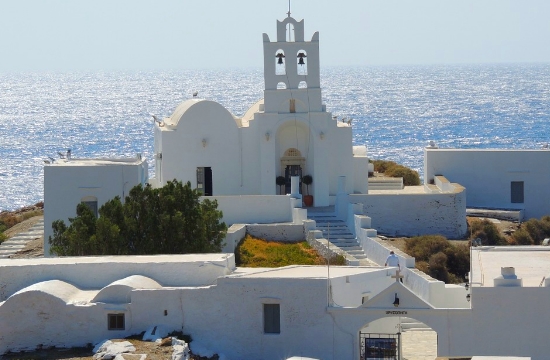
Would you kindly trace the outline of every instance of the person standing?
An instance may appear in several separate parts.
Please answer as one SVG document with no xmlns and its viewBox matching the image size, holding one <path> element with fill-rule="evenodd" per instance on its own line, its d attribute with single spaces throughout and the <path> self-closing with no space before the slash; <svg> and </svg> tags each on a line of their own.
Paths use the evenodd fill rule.
<svg viewBox="0 0 550 360">
<path fill-rule="evenodd" d="M 385 265 L 385 266 L 396 267 L 400 270 L 400 266 L 399 259 L 397 255 L 395 255 L 394 251 L 390 251 L 390 253 L 386 260 Z"/>
<path fill-rule="evenodd" d="M 397 280 L 398 277 L 401 283 L 403 282 L 402 277 L 400 273 L 400 268 L 399 257 L 393 252 L 395 251 L 390 251 L 390 253 L 386 260 L 385 265 L 385 266 L 396 267 L 398 268 L 395 275 Z"/>
</svg>

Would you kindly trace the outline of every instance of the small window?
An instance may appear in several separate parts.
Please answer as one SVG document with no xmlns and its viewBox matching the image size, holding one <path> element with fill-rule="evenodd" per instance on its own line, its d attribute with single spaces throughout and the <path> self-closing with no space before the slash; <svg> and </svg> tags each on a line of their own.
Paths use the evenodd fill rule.
<svg viewBox="0 0 550 360">
<path fill-rule="evenodd" d="M 290 99 L 289 104 L 289 112 L 291 113 L 295 113 L 296 111 L 296 104 L 295 99 Z"/>
<path fill-rule="evenodd" d="M 511 184 L 511 203 L 524 203 L 524 182 L 522 181 L 512 181 Z"/>
<path fill-rule="evenodd" d="M 280 304 L 264 304 L 264 333 L 269 334 L 280 334 Z"/>
<path fill-rule="evenodd" d="M 123 314 L 108 314 L 108 330 L 124 330 L 125 328 L 125 315 Z"/>
<path fill-rule="evenodd" d="M 92 212 L 97 218 L 98 216 L 98 204 L 97 200 L 90 201 L 88 200 L 86 201 L 82 201 L 82 203 L 86 205 Z"/>
</svg>

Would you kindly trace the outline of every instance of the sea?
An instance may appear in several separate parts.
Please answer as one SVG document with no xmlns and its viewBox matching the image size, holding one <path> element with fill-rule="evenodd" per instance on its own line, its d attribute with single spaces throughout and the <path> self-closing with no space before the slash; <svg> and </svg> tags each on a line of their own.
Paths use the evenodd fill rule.
<svg viewBox="0 0 550 360">
<path fill-rule="evenodd" d="M 43 162 L 71 148 L 73 157 L 129 157 L 139 153 L 149 159 L 150 177 L 154 176 L 152 163 L 153 145 L 153 114 L 160 118 L 170 116 L 178 104 L 189 98 L 197 91 L 198 97 L 219 102 L 237 116 L 242 116 L 250 106 L 263 97 L 263 70 L 259 69 L 237 69 L 128 72 L 14 73 L 0 74 L 0 210 L 13 210 L 43 200 Z M 441 148 L 480 148 L 541 149 L 550 142 L 550 64 L 483 64 L 475 65 L 389 66 L 371 67 L 328 67 L 321 70 L 321 84 L 325 106 L 340 122 L 342 118 L 352 119 L 353 145 L 367 145 L 370 158 L 391 160 L 417 170 L 422 177 L 423 149 L 432 139 Z"/>
</svg>

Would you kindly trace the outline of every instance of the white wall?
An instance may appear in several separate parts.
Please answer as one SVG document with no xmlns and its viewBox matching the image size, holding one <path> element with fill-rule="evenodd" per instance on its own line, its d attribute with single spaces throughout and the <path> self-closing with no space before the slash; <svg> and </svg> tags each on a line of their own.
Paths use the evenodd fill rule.
<svg viewBox="0 0 550 360">
<path fill-rule="evenodd" d="M 416 193 L 412 194 L 402 193 L 373 193 L 366 195 L 350 195 L 349 199 L 350 203 L 364 203 L 364 214 L 372 218 L 372 225 L 379 233 L 394 236 L 413 236 L 429 234 L 440 234 L 451 239 L 461 239 L 467 231 L 466 216 L 466 193 L 461 189 L 451 193 Z"/>
<path fill-rule="evenodd" d="M 116 159 L 97 162 L 93 159 L 75 159 L 60 165 L 45 165 L 44 170 L 44 252 L 45 257 L 51 256 L 49 252 L 50 247 L 48 239 L 54 234 L 51 225 L 54 220 L 63 220 L 68 227 L 68 219 L 76 216 L 76 207 L 84 197 L 96 197 L 98 204 L 98 209 L 106 202 L 118 195 L 124 202 L 124 198 L 135 185 L 144 184 L 147 180 L 147 162 L 143 159 L 117 161 Z"/>
<path fill-rule="evenodd" d="M 217 200 L 218 204 L 218 210 L 223 211 L 223 221 L 229 226 L 236 223 L 275 223 L 292 222 L 292 216 L 291 197 L 282 195 L 251 195 L 247 196 L 220 196 L 204 197 L 204 199 Z"/>
<path fill-rule="evenodd" d="M 525 209 L 525 218 L 539 218 L 550 213 L 550 193 L 547 189 L 550 179 L 550 167 L 545 165 L 550 163 L 550 151 L 546 150 L 483 150 L 461 149 L 437 149 L 425 148 L 424 153 L 424 178 L 426 183 L 432 181 L 435 175 L 443 175 L 450 181 L 458 183 L 465 187 L 467 191 L 466 203 L 468 207 L 479 207 L 509 209 Z M 511 181 L 524 181 L 524 204 L 511 203 Z"/>
<path fill-rule="evenodd" d="M 1 278 L 0 301 L 3 301 L 20 289 L 38 282 L 55 279 L 64 281 L 81 288 L 99 289 L 117 280 L 133 275 L 141 275 L 152 278 L 164 286 L 189 286 L 208 285 L 214 283 L 219 276 L 224 276 L 235 268 L 234 254 L 190 254 L 188 255 L 130 256 L 72 257 L 32 259 L 0 259 Z"/>
</svg>

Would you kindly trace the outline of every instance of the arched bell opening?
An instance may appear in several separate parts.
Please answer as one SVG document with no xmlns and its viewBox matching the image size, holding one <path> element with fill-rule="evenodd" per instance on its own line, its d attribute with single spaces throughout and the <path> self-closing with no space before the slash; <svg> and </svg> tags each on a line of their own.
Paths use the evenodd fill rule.
<svg viewBox="0 0 550 360">
<path fill-rule="evenodd" d="M 307 66 L 308 68 L 307 59 L 307 52 L 304 50 L 299 50 L 297 53 L 297 73 L 298 75 L 302 75 L 304 76 L 308 74 L 308 71 Z"/>
<path fill-rule="evenodd" d="M 275 74 L 278 75 L 286 75 L 286 62 L 284 50 L 280 49 L 276 51 L 275 56 Z"/>
</svg>

